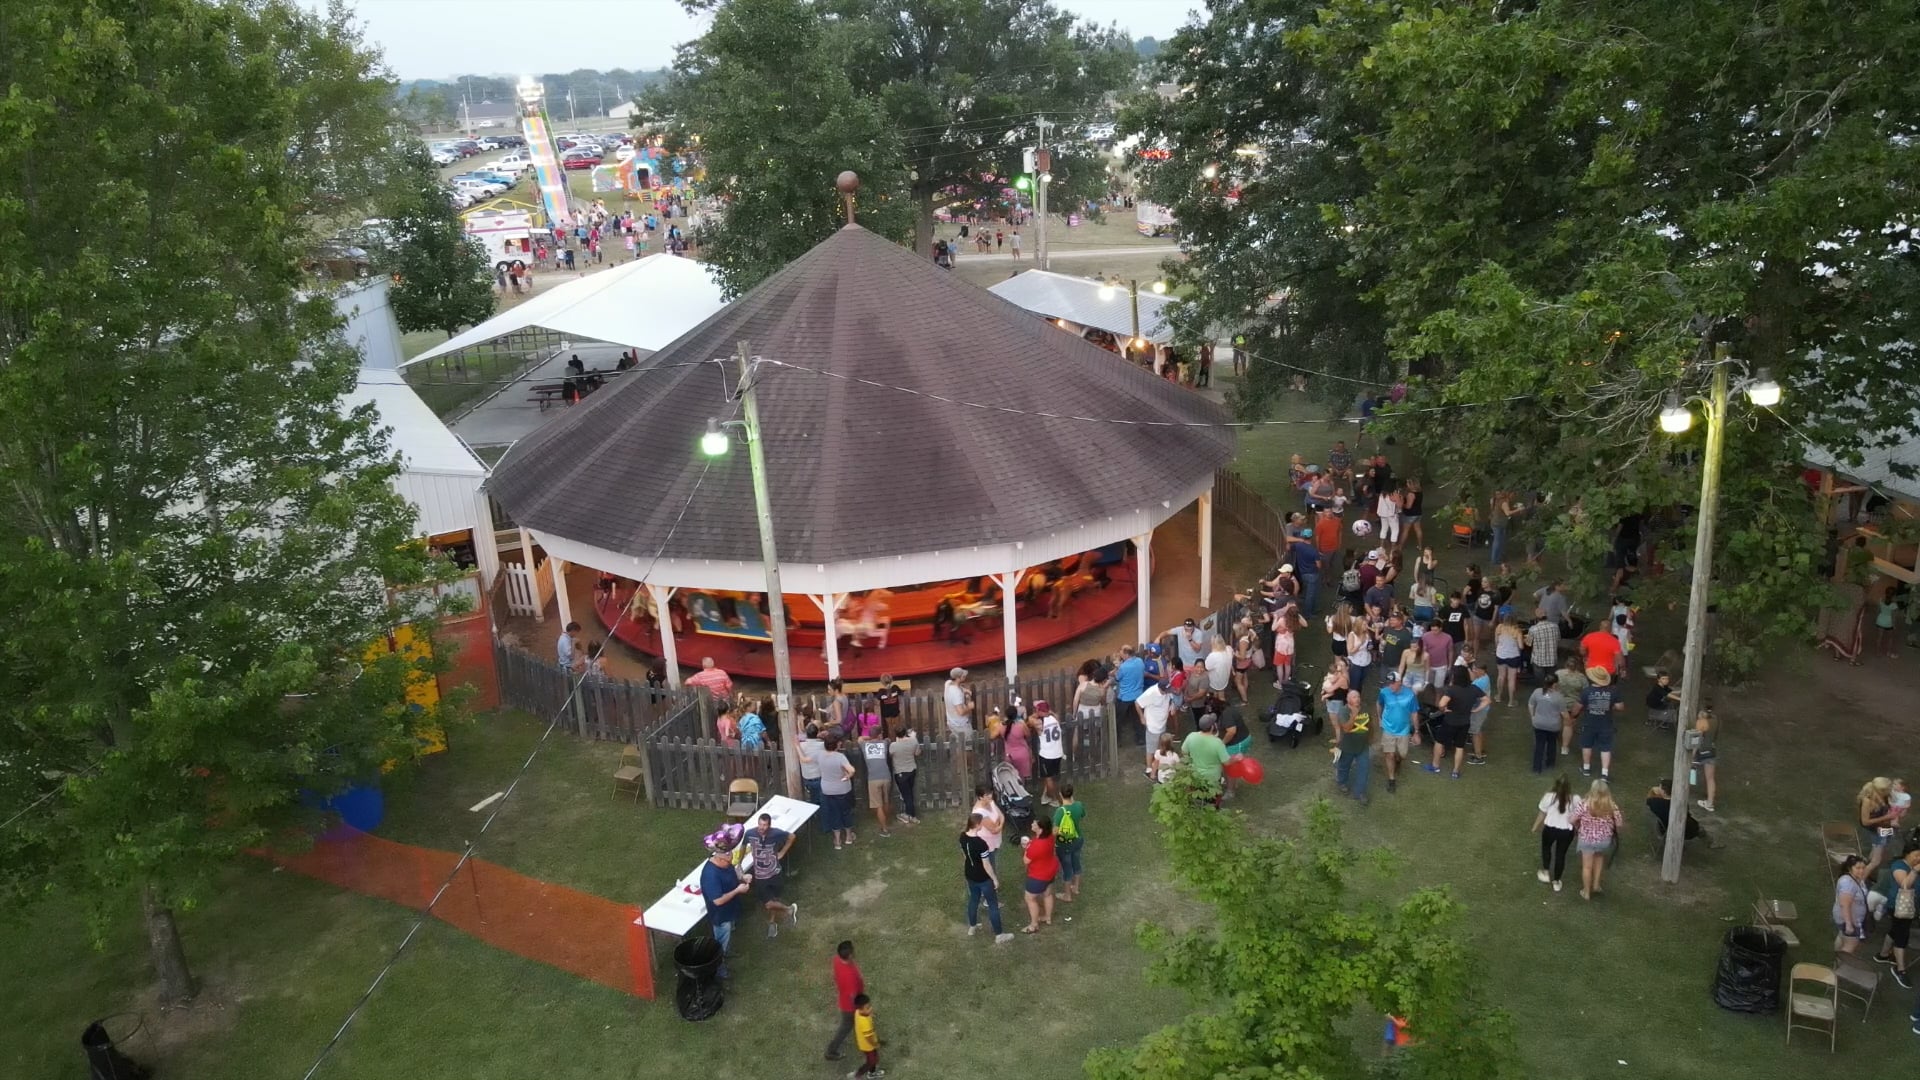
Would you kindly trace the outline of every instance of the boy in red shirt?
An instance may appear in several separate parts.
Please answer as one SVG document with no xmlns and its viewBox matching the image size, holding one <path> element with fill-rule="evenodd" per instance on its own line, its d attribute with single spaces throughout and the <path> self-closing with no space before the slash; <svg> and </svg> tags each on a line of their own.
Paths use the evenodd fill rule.
<svg viewBox="0 0 1920 1080">
<path fill-rule="evenodd" d="M 829 1062 L 843 1059 L 843 1044 L 854 1029 L 855 999 L 865 993 L 863 976 L 854 960 L 854 944 L 849 940 L 844 940 L 838 944 L 833 962 L 833 976 L 836 987 L 840 1022 L 826 1050 L 825 1057 Z"/>
</svg>

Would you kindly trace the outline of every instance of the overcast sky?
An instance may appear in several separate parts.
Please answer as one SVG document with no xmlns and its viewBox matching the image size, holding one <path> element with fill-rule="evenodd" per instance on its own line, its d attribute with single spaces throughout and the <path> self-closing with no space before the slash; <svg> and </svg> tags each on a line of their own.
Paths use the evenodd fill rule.
<svg viewBox="0 0 1920 1080">
<path fill-rule="evenodd" d="M 676 45 L 701 34 L 703 21 L 687 15 L 676 0 L 346 0 L 361 18 L 369 40 L 384 50 L 390 67 L 401 79 L 442 78 L 465 73 L 510 75 L 563 72 L 581 68 L 656 68 L 670 64 Z M 1058 6 L 1088 19 L 1116 23 L 1135 37 L 1170 38 L 1200 0 L 1054 0 Z M 325 0 L 308 0 L 318 8 Z"/>
</svg>

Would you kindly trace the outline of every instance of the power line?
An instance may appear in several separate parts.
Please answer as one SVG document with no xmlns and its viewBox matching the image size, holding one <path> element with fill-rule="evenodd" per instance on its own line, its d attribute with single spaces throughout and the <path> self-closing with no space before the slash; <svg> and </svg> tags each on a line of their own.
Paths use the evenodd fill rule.
<svg viewBox="0 0 1920 1080">
<path fill-rule="evenodd" d="M 505 807 L 562 718 L 568 713 L 589 676 L 584 674 L 573 681 L 567 696 L 556 710 L 537 741 L 478 830 L 475 840 L 468 841 L 458 860 L 425 906 L 416 917 L 398 945 L 304 1074 L 302 1080 L 312 1080 L 381 984 L 402 957 L 438 902 L 455 881 L 459 872 L 475 855 L 479 842 Z M 712 465 L 713 458 L 707 458 L 677 515 L 646 568 L 636 580 L 645 581 L 664 553 L 674 534 L 688 513 Z M 603 653 L 627 615 L 626 607 L 622 607 L 593 657 L 596 661 Z M 737 401 L 733 412 L 737 415 L 740 407 Z"/>
<path fill-rule="evenodd" d="M 976 410 L 1047 419 L 1138 427 L 1205 429 L 1237 429 L 1279 426 L 1300 426 L 1350 422 L 1355 418 L 1332 418 L 1321 420 L 1191 421 L 1153 420 L 1088 416 L 1027 409 L 968 400 L 770 358 L 759 358 L 761 362 L 787 369 L 910 395 Z M 1487 401 L 1395 410 L 1396 414 L 1448 412 L 1526 399 L 1531 395 L 1516 395 Z"/>
</svg>

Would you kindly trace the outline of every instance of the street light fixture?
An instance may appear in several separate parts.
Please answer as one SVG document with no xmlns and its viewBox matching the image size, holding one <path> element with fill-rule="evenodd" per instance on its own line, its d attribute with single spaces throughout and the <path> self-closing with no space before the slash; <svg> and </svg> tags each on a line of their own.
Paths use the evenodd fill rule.
<svg viewBox="0 0 1920 1080">
<path fill-rule="evenodd" d="M 1686 740 L 1700 710 L 1713 550 L 1728 401 L 1728 368 L 1736 363 L 1727 344 L 1715 345 L 1709 397 L 1702 402 L 1707 426 L 1684 648 L 1679 710 L 1673 756 L 1671 802 L 1660 876 L 1666 883 L 1678 882 L 1684 847 L 1690 794 L 1689 771 L 1691 752 Z M 1783 391 L 1764 368 L 1743 387 L 1750 401 L 1762 407 L 1777 405 Z M 1692 416 L 1674 391 L 1659 414 L 1659 425 L 1662 431 L 1677 435 L 1690 429 Z"/>
<path fill-rule="evenodd" d="M 1669 392 L 1666 402 L 1659 415 L 1659 424 L 1662 431 L 1671 434 L 1680 434 L 1690 429 L 1692 422 L 1692 413 L 1681 402 L 1677 392 Z"/>
<path fill-rule="evenodd" d="M 716 418 L 708 418 L 706 432 L 700 437 L 700 448 L 702 453 L 710 458 L 725 455 L 730 449 L 730 441 Z"/>
<path fill-rule="evenodd" d="M 1153 293 L 1164 295 L 1168 290 L 1168 284 L 1163 280 L 1156 280 L 1151 286 Z"/>
</svg>

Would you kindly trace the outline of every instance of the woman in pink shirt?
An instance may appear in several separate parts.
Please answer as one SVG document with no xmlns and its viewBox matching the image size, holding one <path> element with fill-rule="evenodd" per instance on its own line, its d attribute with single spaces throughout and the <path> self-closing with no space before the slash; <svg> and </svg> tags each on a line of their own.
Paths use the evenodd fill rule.
<svg viewBox="0 0 1920 1080">
<path fill-rule="evenodd" d="M 1610 787 L 1605 780 L 1595 780 L 1585 798 L 1568 817 L 1574 828 L 1581 857 L 1583 885 L 1580 896 L 1589 900 L 1602 892 L 1601 885 L 1608 854 L 1624 825 L 1623 816 L 1611 797 Z"/>
</svg>

